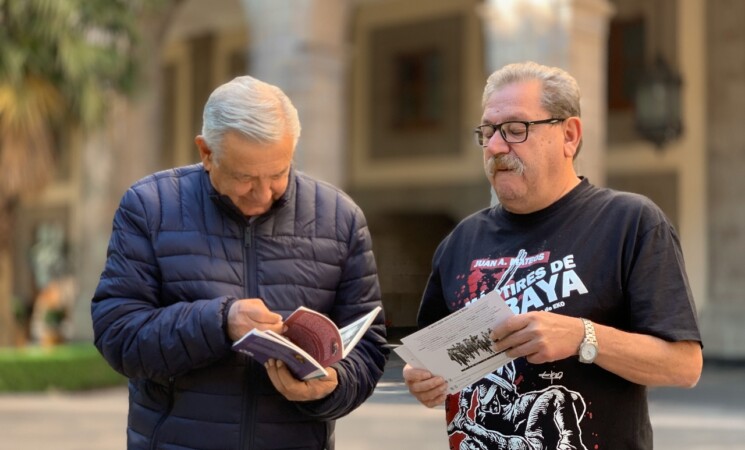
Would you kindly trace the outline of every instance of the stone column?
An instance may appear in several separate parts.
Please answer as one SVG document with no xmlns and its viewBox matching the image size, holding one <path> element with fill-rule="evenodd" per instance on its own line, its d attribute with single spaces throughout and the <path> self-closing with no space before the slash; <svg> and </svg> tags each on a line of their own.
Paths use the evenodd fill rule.
<svg viewBox="0 0 745 450">
<path fill-rule="evenodd" d="M 72 227 L 76 232 L 75 241 L 74 268 L 78 285 L 78 298 L 73 311 L 71 336 L 73 340 L 90 341 L 93 336 L 90 312 L 91 299 L 99 280 L 106 258 L 106 252 L 112 229 L 113 215 L 126 189 L 140 178 L 159 169 L 161 150 L 158 146 L 161 127 L 161 99 L 159 90 L 161 70 L 159 51 L 142 50 L 141 64 L 142 76 L 138 89 L 133 98 L 111 98 L 106 127 L 85 136 L 80 145 L 78 197 L 74 202 Z M 152 16 L 144 15 L 140 17 L 142 49 L 159 49 L 168 16 L 168 10 Z"/>
<path fill-rule="evenodd" d="M 302 130 L 295 157 L 296 167 L 323 180 L 342 186 L 346 179 L 343 169 L 345 165 L 346 151 L 343 147 L 344 143 L 345 107 L 343 100 L 345 89 L 346 46 L 344 39 L 349 1 L 343 0 L 242 0 L 247 18 L 249 41 L 249 73 L 262 80 L 280 86 L 292 100 L 299 112 Z"/>
<path fill-rule="evenodd" d="M 703 212 L 707 207 L 707 165 L 710 161 L 707 151 L 708 138 L 707 125 L 707 58 L 711 51 L 706 40 L 706 15 L 712 13 L 706 0 L 687 0 L 677 3 L 677 34 L 676 38 L 678 63 L 683 76 L 682 116 L 684 133 L 676 143 L 678 156 L 678 188 L 679 232 L 691 289 L 699 310 L 706 307 L 709 300 L 707 286 L 711 266 L 706 259 L 713 254 L 709 250 L 708 228 L 710 217 Z M 745 338 L 734 348 L 745 356 Z M 728 139 L 725 147 L 731 148 L 732 140 Z M 741 326 L 735 325 L 732 330 L 743 330 Z M 735 130 L 740 126 L 734 122 L 731 129 Z M 721 328 L 717 325 L 710 329 L 717 331 Z M 745 307 L 740 318 L 745 320 Z"/>
<path fill-rule="evenodd" d="M 543 64 L 561 67 L 571 73 L 578 81 L 582 94 L 581 106 L 584 129 L 584 144 L 576 162 L 578 173 L 587 176 L 594 184 L 601 185 L 605 183 L 604 155 L 606 150 L 606 70 L 608 23 L 613 8 L 607 0 L 548 0 L 540 3 L 528 0 L 515 0 L 508 2 L 501 0 L 486 0 L 480 11 L 484 24 L 486 74 L 508 63 L 530 60 Z"/>
<path fill-rule="evenodd" d="M 701 328 L 706 358 L 745 361 L 745 258 L 745 208 L 742 200 L 745 189 L 745 135 L 743 131 L 745 95 L 745 31 L 741 18 L 745 15 L 745 2 L 708 2 L 697 0 L 682 2 L 680 25 L 686 27 L 679 31 L 681 53 L 690 51 L 683 45 L 691 38 L 682 36 L 694 22 L 702 21 L 699 33 L 703 33 L 694 49 L 698 59 L 687 55 L 681 64 L 685 68 L 695 68 L 694 86 L 686 78 L 685 89 L 695 95 L 684 98 L 685 132 L 693 137 L 692 146 L 681 159 L 688 167 L 684 173 L 696 177 L 695 168 L 703 168 L 703 174 L 682 193 L 681 197 L 690 204 L 687 210 L 690 217 L 697 212 L 698 216 L 691 226 L 692 237 L 702 240 L 684 248 L 688 271 L 695 297 L 694 279 L 701 275 L 691 273 L 697 270 L 707 270 L 706 285 L 700 297 L 696 297 L 697 304 L 701 309 Z M 694 155 L 693 145 L 699 145 L 700 155 Z"/>
</svg>

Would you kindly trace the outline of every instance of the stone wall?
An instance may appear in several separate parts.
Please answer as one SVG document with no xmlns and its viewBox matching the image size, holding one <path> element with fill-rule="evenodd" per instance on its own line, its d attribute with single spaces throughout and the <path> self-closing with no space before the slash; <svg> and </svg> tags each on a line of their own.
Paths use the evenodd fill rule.
<svg viewBox="0 0 745 450">
<path fill-rule="evenodd" d="M 708 150 L 708 211 L 701 211 L 709 216 L 709 300 L 701 315 L 706 356 L 745 360 L 745 288 L 745 202 L 742 197 L 745 192 L 745 133 L 743 127 L 745 116 L 745 30 L 742 25 L 745 14 L 745 3 L 740 0 L 717 0 L 707 3 L 707 82 L 708 100 L 707 104 Z"/>
</svg>

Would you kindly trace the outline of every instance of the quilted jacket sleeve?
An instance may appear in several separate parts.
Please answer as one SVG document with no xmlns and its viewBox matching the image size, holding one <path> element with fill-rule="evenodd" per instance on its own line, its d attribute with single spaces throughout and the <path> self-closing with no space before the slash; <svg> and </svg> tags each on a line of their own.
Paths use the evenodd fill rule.
<svg viewBox="0 0 745 450">
<path fill-rule="evenodd" d="M 383 312 L 381 312 L 374 323 L 348 356 L 333 366 L 337 370 L 339 385 L 327 398 L 316 401 L 297 403 L 298 407 L 305 412 L 321 420 L 330 420 L 337 419 L 351 412 L 365 401 L 372 394 L 377 383 L 382 375 L 389 350 L 385 347 L 386 337 Z M 337 289 L 334 314 L 339 324 L 343 326 L 366 313 L 376 306 L 381 305 L 380 290 L 369 230 L 362 212 L 356 206 L 352 211 L 347 223 L 339 223 L 337 229 L 349 231 L 348 252 L 340 283 Z"/>
<path fill-rule="evenodd" d="M 130 378 L 150 378 L 164 383 L 170 377 L 207 365 L 230 353 L 230 343 L 222 328 L 223 309 L 231 299 L 226 297 L 185 301 L 170 301 L 167 305 L 161 297 L 160 269 L 157 264 L 151 239 L 159 219 L 159 207 L 145 208 L 143 198 L 158 199 L 156 182 L 136 189 L 131 189 L 125 194 L 115 215 L 106 264 L 92 301 L 92 316 L 95 344 L 99 351 L 114 369 Z"/>
</svg>

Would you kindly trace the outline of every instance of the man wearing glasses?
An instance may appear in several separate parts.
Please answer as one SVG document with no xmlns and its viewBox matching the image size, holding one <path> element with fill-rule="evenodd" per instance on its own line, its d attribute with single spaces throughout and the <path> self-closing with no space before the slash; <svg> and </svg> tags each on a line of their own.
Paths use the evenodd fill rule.
<svg viewBox="0 0 745 450">
<path fill-rule="evenodd" d="M 493 73 L 487 81 L 482 100 L 482 123 L 474 129 L 476 141 L 482 149 L 486 174 L 500 202 L 465 219 L 442 242 L 434 255 L 432 271 L 420 305 L 418 324 L 422 328 L 484 296 L 481 286 L 495 286 L 516 315 L 492 328 L 493 349 L 516 359 L 455 395 L 446 396 L 446 382 L 436 374 L 406 365 L 403 372 L 409 391 L 424 405 L 432 407 L 445 403 L 451 449 L 587 449 L 602 448 L 651 449 L 653 444 L 646 394 L 647 386 L 695 387 L 702 370 L 702 347 L 693 298 L 689 287 L 677 233 L 660 209 L 643 196 L 596 187 L 575 172 L 573 162 L 581 147 L 580 93 L 575 79 L 565 71 L 529 62 L 509 65 Z"/>
</svg>

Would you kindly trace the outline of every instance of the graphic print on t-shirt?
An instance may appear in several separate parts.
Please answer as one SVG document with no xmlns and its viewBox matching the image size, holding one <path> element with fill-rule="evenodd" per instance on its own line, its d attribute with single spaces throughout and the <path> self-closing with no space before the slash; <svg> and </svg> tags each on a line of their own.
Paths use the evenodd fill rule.
<svg viewBox="0 0 745 450">
<path fill-rule="evenodd" d="M 451 449 L 466 450 L 509 449 L 587 449 L 582 440 L 580 424 L 587 408 L 581 394 L 560 385 L 551 385 L 541 390 L 519 393 L 514 362 L 511 362 L 448 399 L 448 431 Z"/>
<path fill-rule="evenodd" d="M 524 375 L 517 371 L 515 362 L 510 362 L 459 393 L 448 397 L 447 408 L 448 432 L 451 450 L 521 449 L 588 449 L 582 438 L 580 425 L 586 411 L 585 399 L 578 393 L 560 384 L 563 372 L 546 371 L 537 374 L 539 385 L 534 382 L 528 387 Z M 468 274 L 457 277 L 465 281 L 456 296 L 458 305 L 450 305 L 457 308 L 477 300 L 483 295 L 495 289 L 499 290 L 509 306 L 516 314 L 539 310 L 546 311 L 559 311 L 574 296 L 587 294 L 588 290 L 575 270 L 574 255 L 568 255 L 552 260 L 548 251 L 530 255 L 523 249 L 515 256 L 504 256 L 477 259 L 471 262 Z"/>
<path fill-rule="evenodd" d="M 587 294 L 588 290 L 575 271 L 574 255 L 568 255 L 560 259 L 550 261 L 551 254 L 548 250 L 529 257 L 525 250 L 521 250 L 516 257 L 483 258 L 472 261 L 469 273 L 458 277 L 465 280 L 456 296 L 456 303 L 450 307 L 457 310 L 487 293 L 497 288 L 515 314 L 538 310 L 553 311 L 565 306 L 564 300 L 574 294 Z"/>
</svg>

